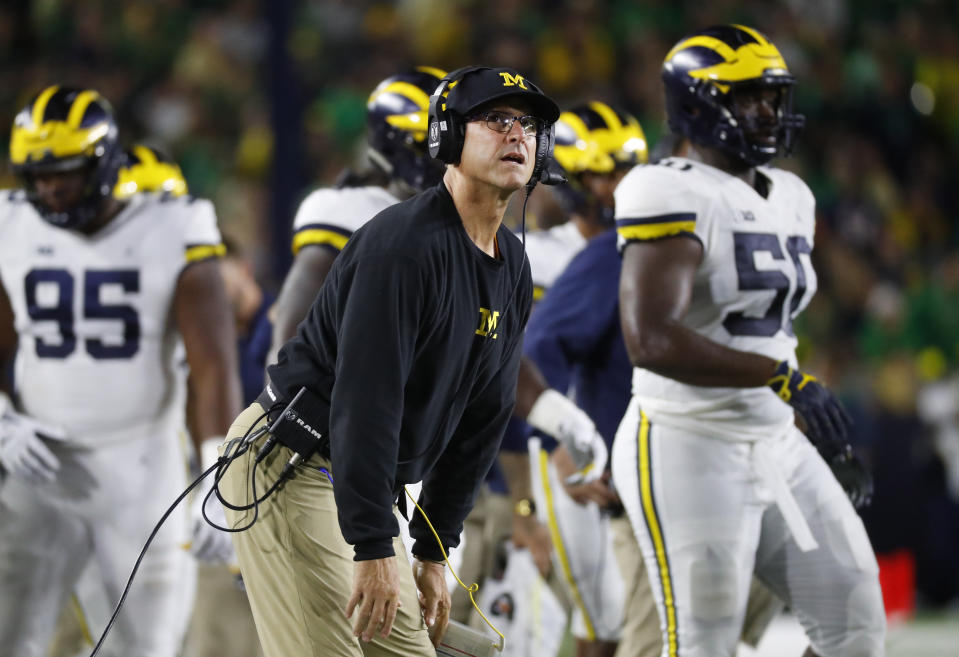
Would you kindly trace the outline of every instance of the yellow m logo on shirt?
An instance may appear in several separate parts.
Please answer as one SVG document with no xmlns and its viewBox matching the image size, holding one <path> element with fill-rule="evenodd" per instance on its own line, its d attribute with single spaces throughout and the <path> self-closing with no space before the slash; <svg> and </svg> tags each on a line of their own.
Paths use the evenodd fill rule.
<svg viewBox="0 0 959 657">
<path fill-rule="evenodd" d="M 482 307 L 479 309 L 480 317 L 479 326 L 474 333 L 484 337 L 491 336 L 493 340 L 498 337 L 495 331 L 500 313 L 499 311 L 492 311 Z"/>
<path fill-rule="evenodd" d="M 504 81 L 503 86 L 519 86 L 521 89 L 528 90 L 524 83 L 524 78 L 518 74 L 515 76 L 507 72 L 500 72 L 499 75 L 501 75 Z"/>
</svg>

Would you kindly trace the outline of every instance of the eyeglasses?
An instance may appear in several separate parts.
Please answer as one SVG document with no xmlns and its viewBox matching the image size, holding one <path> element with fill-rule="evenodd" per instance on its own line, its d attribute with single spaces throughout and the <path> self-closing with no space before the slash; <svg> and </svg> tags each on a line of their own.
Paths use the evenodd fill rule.
<svg viewBox="0 0 959 657">
<path fill-rule="evenodd" d="M 472 121 L 485 121 L 487 127 L 491 130 L 501 133 L 510 133 L 515 122 L 518 121 L 525 136 L 536 136 L 542 122 L 538 117 L 531 115 L 514 116 L 500 111 L 490 111 L 474 115 L 467 120 Z"/>
</svg>

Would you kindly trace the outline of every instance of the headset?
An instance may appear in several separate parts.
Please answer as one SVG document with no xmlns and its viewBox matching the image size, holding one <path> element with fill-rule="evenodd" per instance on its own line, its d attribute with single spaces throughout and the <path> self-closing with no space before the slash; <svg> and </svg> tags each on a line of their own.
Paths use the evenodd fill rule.
<svg viewBox="0 0 959 657">
<path fill-rule="evenodd" d="M 465 138 L 465 120 L 457 112 L 448 107 L 446 96 L 453 86 L 461 81 L 468 75 L 485 70 L 492 70 L 492 67 L 476 66 L 468 66 L 454 70 L 443 78 L 430 98 L 428 113 L 428 148 L 430 156 L 445 163 L 454 165 L 459 163 Z M 551 158 L 555 142 L 555 123 L 550 123 L 537 132 L 534 165 L 532 173 L 527 185 L 528 193 L 539 182 L 549 185 L 555 185 L 566 181 L 565 177 L 554 171 L 550 171 L 547 165 Z M 525 82 L 533 92 L 543 93 L 536 85 L 527 80 Z"/>
</svg>

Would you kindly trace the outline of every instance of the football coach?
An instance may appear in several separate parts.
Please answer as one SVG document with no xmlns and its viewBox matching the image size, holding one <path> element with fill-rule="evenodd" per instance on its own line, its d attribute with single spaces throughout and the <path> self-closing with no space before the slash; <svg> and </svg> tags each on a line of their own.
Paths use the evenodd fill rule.
<svg viewBox="0 0 959 657">
<path fill-rule="evenodd" d="M 470 67 L 448 74 L 431 98 L 428 137 L 430 154 L 448 164 L 442 183 L 383 211 L 354 234 L 334 264 L 309 313 L 268 371 L 269 383 L 261 397 L 235 420 L 227 441 L 283 416 L 275 432 L 262 435 L 226 469 L 219 489 L 233 506 L 249 505 L 286 471 L 293 476 L 259 505 L 257 519 L 248 530 L 232 534 L 263 650 L 268 657 L 433 656 L 448 622 L 450 599 L 446 583 L 443 551 L 457 545 L 464 520 L 497 451 L 514 403 L 522 338 L 532 301 L 532 285 L 523 245 L 501 222 L 513 193 L 541 180 L 551 182 L 543 171 L 552 146 L 552 128 L 560 112 L 555 102 L 514 69 Z M 437 533 L 443 550 L 419 511 L 411 510 L 414 564 L 409 568 L 395 513 L 405 511 L 404 484 L 424 481 L 419 503 Z M 227 510 L 228 524 L 235 528 L 251 523 L 253 510 Z"/>
</svg>

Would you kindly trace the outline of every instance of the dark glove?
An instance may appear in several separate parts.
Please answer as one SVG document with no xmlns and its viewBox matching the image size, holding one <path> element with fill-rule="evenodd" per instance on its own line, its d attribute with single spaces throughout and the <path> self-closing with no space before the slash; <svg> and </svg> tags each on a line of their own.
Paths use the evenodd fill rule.
<svg viewBox="0 0 959 657">
<path fill-rule="evenodd" d="M 766 383 L 781 399 L 792 406 L 805 422 L 808 428 L 807 436 L 829 463 L 833 455 L 844 450 L 846 446 L 846 437 L 852 421 L 835 396 L 813 376 L 790 367 L 786 360 L 780 361 L 774 374 Z"/>
<path fill-rule="evenodd" d="M 860 509 L 870 505 L 874 491 L 873 479 L 871 474 L 862 462 L 853 452 L 851 447 L 847 445 L 844 450 L 836 454 L 827 461 L 834 475 L 846 493 L 855 508 Z"/>
</svg>

